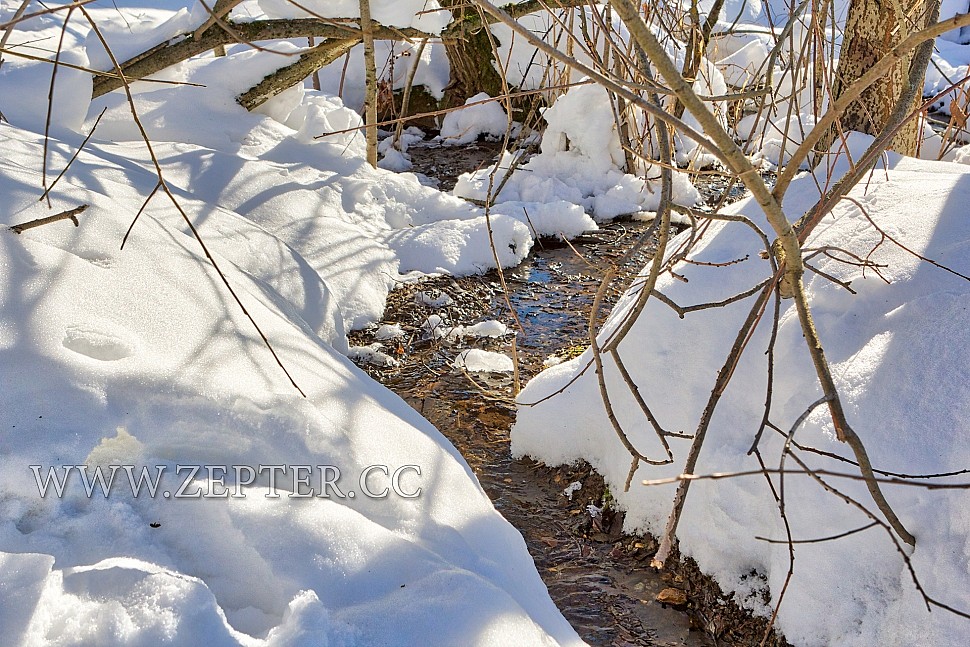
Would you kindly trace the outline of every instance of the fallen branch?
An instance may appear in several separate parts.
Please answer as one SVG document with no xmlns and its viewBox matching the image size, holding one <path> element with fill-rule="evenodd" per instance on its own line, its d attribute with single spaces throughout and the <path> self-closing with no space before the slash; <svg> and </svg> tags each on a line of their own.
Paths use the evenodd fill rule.
<svg viewBox="0 0 970 647">
<path fill-rule="evenodd" d="M 194 31 L 176 36 L 121 63 L 119 68 L 128 80 L 144 78 L 192 57 L 227 44 L 313 37 L 323 39 L 363 39 L 359 20 L 339 18 L 269 19 L 246 22 L 237 22 L 225 18 L 232 3 L 216 3 L 207 20 Z M 450 24 L 440 37 L 412 28 L 394 28 L 374 24 L 374 39 L 411 42 L 423 39 L 443 40 L 460 38 L 469 31 L 481 28 L 483 20 L 476 16 Z M 113 70 L 99 73 L 94 78 L 93 99 L 124 86 L 121 78 Z M 520 16 L 543 8 L 543 3 L 536 0 L 509 7 L 512 16 Z M 561 0 L 562 7 L 585 5 L 588 0 Z M 486 17 L 485 22 L 496 22 L 496 18 Z"/>
<path fill-rule="evenodd" d="M 287 89 L 301 83 L 315 72 L 329 64 L 352 49 L 360 41 L 354 38 L 345 39 L 329 39 L 300 55 L 296 62 L 278 69 L 265 77 L 257 84 L 239 96 L 236 101 L 250 112 Z"/>
<path fill-rule="evenodd" d="M 18 234 L 20 234 L 27 230 L 63 220 L 71 220 L 76 228 L 80 225 L 76 216 L 84 211 L 88 208 L 89 204 L 84 204 L 69 210 L 54 215 L 41 218 L 17 225 L 10 226 L 9 229 Z"/>
<path fill-rule="evenodd" d="M 225 28 L 206 30 L 197 40 L 192 33 L 179 35 L 124 62 L 119 67 L 126 78 L 143 78 L 214 48 L 243 40 L 249 42 L 312 37 L 316 38 L 342 40 L 352 38 L 362 38 L 362 33 L 356 21 L 349 21 L 345 24 L 323 22 L 316 19 L 275 19 L 240 23 L 224 20 Z M 433 37 L 416 29 L 377 27 L 374 34 L 375 39 L 386 40 L 408 40 Z M 123 83 L 118 74 L 100 73 L 93 80 L 93 99 L 122 87 Z"/>
</svg>

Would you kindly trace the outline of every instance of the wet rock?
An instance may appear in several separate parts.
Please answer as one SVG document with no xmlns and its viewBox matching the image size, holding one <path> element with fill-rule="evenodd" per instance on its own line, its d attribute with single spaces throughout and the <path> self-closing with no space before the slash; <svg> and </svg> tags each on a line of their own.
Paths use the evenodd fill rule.
<svg viewBox="0 0 970 647">
<path fill-rule="evenodd" d="M 678 607 L 686 606 L 688 602 L 687 594 L 682 590 L 670 587 L 662 589 L 657 595 L 655 599 L 662 604 Z"/>
</svg>

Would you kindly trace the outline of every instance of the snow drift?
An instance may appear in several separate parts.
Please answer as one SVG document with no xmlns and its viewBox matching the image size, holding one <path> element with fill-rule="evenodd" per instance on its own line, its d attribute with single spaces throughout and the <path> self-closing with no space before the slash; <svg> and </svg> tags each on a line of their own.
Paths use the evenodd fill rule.
<svg viewBox="0 0 970 647">
<path fill-rule="evenodd" d="M 970 440 L 963 431 L 970 416 L 970 373 L 966 357 L 970 284 L 966 279 L 926 263 L 884 237 L 870 224 L 863 211 L 889 235 L 916 252 L 967 276 L 970 272 L 970 226 L 964 210 L 970 198 L 970 174 L 963 166 L 891 157 L 890 169 L 878 171 L 852 193 L 859 206 L 844 200 L 814 233 L 806 248 L 842 248 L 878 264 L 878 272 L 835 260 L 849 257 L 836 251 L 811 261 L 821 271 L 850 283 L 855 295 L 818 274 L 805 275 L 816 322 L 850 418 L 877 468 L 910 474 L 965 470 L 970 462 Z M 787 639 L 798 645 L 962 644 L 969 630 L 967 621 L 937 609 L 928 613 L 889 537 L 876 527 L 831 543 L 796 545 L 795 573 L 777 620 Z M 671 439 L 677 462 L 667 467 L 640 466 L 629 492 L 622 492 L 631 460 L 606 418 L 588 352 L 542 373 L 523 390 L 512 436 L 513 452 L 557 465 L 585 458 L 604 475 L 619 506 L 627 511 L 626 528 L 662 534 L 675 486 L 643 487 L 639 481 L 679 475 L 689 441 Z M 756 537 L 784 539 L 785 529 L 763 476 L 699 482 L 692 485 L 678 533 L 681 549 L 752 610 L 769 615 L 788 571 L 788 545 L 759 542 Z M 724 308 L 690 313 L 682 320 L 667 306 L 652 298 L 619 350 L 661 426 L 692 433 L 747 309 L 751 299 Z M 957 608 L 970 609 L 968 554 L 970 550 L 970 496 L 964 491 L 938 491 L 886 486 L 887 496 L 905 526 L 918 536 L 912 562 L 929 594 Z M 755 334 L 714 416 L 697 470 L 700 474 L 758 469 L 757 461 L 747 453 L 764 411 L 769 320 Z M 690 283 L 663 276 L 656 289 L 681 305 L 718 301 L 743 291 L 770 274 L 757 237 L 741 223 L 713 222 L 690 258 L 705 264 L 746 259 L 724 267 L 682 263 L 676 268 Z M 771 420 L 786 431 L 820 392 L 792 302 L 783 301 L 776 347 Z M 786 508 L 795 539 L 826 537 L 866 525 L 869 519 L 802 476 L 785 478 Z M 607 377 L 618 418 L 642 452 L 662 455 L 658 442 L 609 361 Z M 848 448 L 838 441 L 823 406 L 794 435 L 799 443 L 851 458 Z M 790 217 L 797 217 L 818 198 L 816 179 L 806 176 L 793 182 L 784 206 Z M 617 306 L 599 337 L 604 341 L 627 313 L 638 293 L 635 285 Z M 760 445 L 770 467 L 775 467 L 784 438 L 769 431 Z M 864 503 L 872 503 L 862 483 L 839 480 L 834 484 Z M 749 198 L 731 209 L 767 227 L 755 202 Z M 803 452 L 799 455 L 811 466 L 852 471 L 852 467 Z M 766 585 L 771 593 L 771 605 L 760 599 Z M 564 387 L 562 394 L 532 405 Z"/>
<path fill-rule="evenodd" d="M 407 405 L 365 376 L 334 348 L 346 344 L 332 289 L 294 250 L 241 216 L 182 197 L 183 209 L 204 213 L 203 233 L 220 268 L 307 397 L 297 394 L 172 208 L 155 207 L 140 215 L 122 252 L 118 247 L 143 197 L 106 159 L 95 174 L 90 155 L 50 193 L 54 211 L 88 203 L 78 228 L 65 221 L 17 234 L 4 228 L 0 250 L 0 446 L 4 457 L 0 476 L 0 614 L 5 640 L 12 644 L 222 644 L 231 645 L 362 644 L 506 644 L 524 637 L 534 645 L 579 642 L 549 599 L 518 533 L 497 514 L 456 449 Z M 165 466 L 170 477 L 178 466 L 272 465 L 336 465 L 352 484 L 368 465 L 417 466 L 407 490 L 423 489 L 419 498 L 291 498 L 298 486 L 292 479 L 279 481 L 276 499 L 264 474 L 251 486 L 235 482 L 243 497 L 192 500 L 129 494 L 117 487 L 109 497 L 87 497 L 76 475 L 61 497 L 41 496 L 29 466 L 87 465 Z M 38 199 L 38 145 L 25 133 L 5 124 L 0 129 L 6 157 L 0 164 L 4 225 L 51 213 Z M 203 470 L 189 489 L 220 490 L 220 479 Z M 225 484 L 234 488 L 232 467 Z"/>
</svg>

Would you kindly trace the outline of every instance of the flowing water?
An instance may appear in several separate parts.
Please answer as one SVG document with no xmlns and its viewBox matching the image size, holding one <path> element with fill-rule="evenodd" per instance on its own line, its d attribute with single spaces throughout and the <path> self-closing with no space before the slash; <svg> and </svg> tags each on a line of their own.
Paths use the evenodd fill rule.
<svg viewBox="0 0 970 647">
<path fill-rule="evenodd" d="M 587 328 L 592 301 L 605 268 L 614 264 L 648 231 L 649 223 L 619 221 L 567 244 L 543 240 L 521 265 L 504 273 L 508 293 L 503 292 L 497 273 L 458 279 L 443 277 L 401 287 L 390 295 L 384 322 L 401 324 L 408 336 L 384 349 L 399 358 L 399 367 L 364 367 L 431 421 L 463 454 L 496 507 L 522 534 L 553 600 L 584 640 L 595 646 L 752 644 L 747 641 L 728 638 L 753 632 L 728 630 L 729 623 L 736 627 L 741 616 L 718 592 L 683 570 L 659 574 L 648 566 L 657 546 L 653 539 L 622 534 L 622 513 L 613 512 L 602 480 L 587 464 L 550 468 L 527 458 L 512 459 L 508 432 L 514 420 L 513 377 L 502 374 L 467 374 L 452 367 L 454 357 L 463 348 L 476 347 L 512 354 L 512 335 L 501 339 L 431 340 L 420 327 L 429 313 L 443 315 L 453 324 L 469 324 L 495 318 L 515 329 L 510 304 L 522 326 L 514 337 L 522 383 L 542 369 L 543 360 L 552 355 L 567 359 L 588 346 Z M 466 149 L 412 148 L 418 172 L 438 176 L 446 187 L 460 171 L 474 168 L 496 155 L 496 145 L 478 144 Z M 605 313 L 649 259 L 653 244 L 647 244 L 626 264 L 606 298 Z M 431 309 L 414 296 L 419 292 L 445 292 L 453 301 L 440 309 Z M 674 607 L 657 601 L 658 594 L 666 588 L 687 593 L 685 605 Z M 352 334 L 352 345 L 373 343 L 373 329 Z M 575 482 L 582 487 L 568 496 L 564 491 Z"/>
</svg>

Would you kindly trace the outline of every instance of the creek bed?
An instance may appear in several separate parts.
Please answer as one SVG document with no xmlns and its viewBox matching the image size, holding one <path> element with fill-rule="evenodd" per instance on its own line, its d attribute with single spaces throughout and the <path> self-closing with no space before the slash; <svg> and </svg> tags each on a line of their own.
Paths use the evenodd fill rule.
<svg viewBox="0 0 970 647">
<path fill-rule="evenodd" d="M 397 366 L 363 366 L 367 371 L 430 420 L 460 450 L 499 512 L 521 532 L 555 603 L 584 640 L 593 645 L 628 646 L 653 645 L 759 645 L 765 623 L 738 609 L 690 560 L 660 574 L 648 565 L 658 546 L 653 538 L 622 534 L 622 513 L 613 511 L 602 478 L 586 464 L 551 468 L 528 458 L 511 458 L 509 430 L 514 420 L 513 379 L 510 374 L 468 374 L 453 367 L 454 357 L 465 348 L 478 348 L 510 354 L 515 343 L 522 384 L 541 370 L 546 357 L 572 357 L 588 345 L 587 328 L 592 302 L 605 267 L 613 266 L 649 230 L 649 222 L 614 222 L 568 244 L 543 239 L 522 264 L 503 273 L 509 293 L 503 293 L 497 272 L 464 278 L 440 277 L 401 286 L 390 295 L 383 322 L 401 325 L 407 335 L 399 340 L 384 342 L 386 352 L 397 359 Z M 499 338 L 433 339 L 421 325 L 434 313 L 459 326 L 496 318 L 515 330 L 510 303 L 523 327 L 516 334 Z M 412 148 L 418 172 L 443 174 L 452 182 L 463 160 L 460 149 Z M 625 263 L 604 302 L 605 315 L 648 260 L 655 244 L 651 240 Z M 479 143 L 470 149 L 465 163 L 473 169 L 498 151 L 497 145 Z M 682 591 L 687 603 L 676 607 L 656 601 L 662 590 Z M 433 309 L 417 293 L 447 294 L 452 303 Z M 352 345 L 373 344 L 375 328 L 351 334 Z"/>
</svg>

